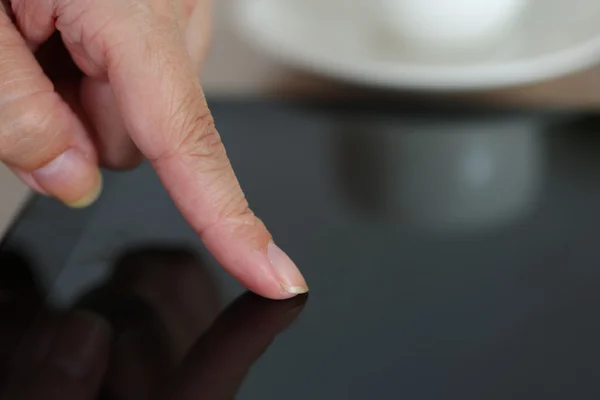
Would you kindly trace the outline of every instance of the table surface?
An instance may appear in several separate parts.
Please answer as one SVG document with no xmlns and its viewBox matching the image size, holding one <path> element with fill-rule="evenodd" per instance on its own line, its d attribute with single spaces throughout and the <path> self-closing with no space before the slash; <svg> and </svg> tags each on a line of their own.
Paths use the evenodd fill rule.
<svg viewBox="0 0 600 400">
<path fill-rule="evenodd" d="M 394 103 L 348 105 L 213 101 L 213 109 L 232 160 L 252 206 L 304 272 L 312 291 L 306 304 L 270 303 L 244 298 L 219 315 L 216 331 L 207 328 L 221 309 L 243 293 L 243 289 L 219 268 L 181 217 L 148 164 L 127 174 L 107 174 L 107 188 L 101 200 L 87 211 L 68 210 L 46 198 L 35 198 L 4 246 L 24 250 L 37 268 L 46 268 L 46 292 L 57 305 L 69 306 L 100 285 L 85 302 L 101 311 L 103 295 L 122 321 L 145 322 L 144 338 L 156 344 L 146 349 L 151 360 L 164 349 L 186 349 L 198 336 L 209 343 L 193 358 L 201 373 L 209 360 L 228 360 L 212 367 L 204 398 L 237 391 L 240 399 L 319 399 L 409 398 L 414 399 L 598 399 L 599 391 L 600 324 L 597 315 L 600 250 L 600 168 L 597 118 L 559 113 L 441 110 L 418 106 L 406 109 Z M 159 324 L 165 324 L 164 336 L 155 336 Z"/>
</svg>

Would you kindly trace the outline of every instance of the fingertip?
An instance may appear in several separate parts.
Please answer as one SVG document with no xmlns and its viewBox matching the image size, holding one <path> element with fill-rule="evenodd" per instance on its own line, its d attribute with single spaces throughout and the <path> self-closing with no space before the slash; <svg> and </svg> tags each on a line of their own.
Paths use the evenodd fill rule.
<svg viewBox="0 0 600 400">
<path fill-rule="evenodd" d="M 297 267 L 285 252 L 278 247 L 271 239 L 263 224 L 255 224 L 255 231 L 248 231 L 247 224 L 240 228 L 232 228 L 230 224 L 219 224 L 204 232 L 202 238 L 209 251 L 213 254 L 222 267 L 247 288 L 258 295 L 274 300 L 284 300 L 308 292 L 308 285 Z"/>
<path fill-rule="evenodd" d="M 103 180 L 102 175 L 99 169 L 96 169 L 96 179 L 91 185 L 90 191 L 85 194 L 78 200 L 71 202 L 66 202 L 65 204 L 70 207 L 76 209 L 80 209 L 88 207 L 95 203 L 101 195 L 103 190 Z"/>
<path fill-rule="evenodd" d="M 286 291 L 291 294 L 297 295 L 309 293 L 309 289 L 307 285 L 305 284 L 301 286 L 291 286 L 287 287 Z"/>
<path fill-rule="evenodd" d="M 89 206 L 98 199 L 102 191 L 102 176 L 97 165 L 94 164 L 76 149 L 69 149 L 44 166 L 38 169 L 31 174 L 37 183 L 45 192 L 61 201 L 65 204 L 73 208 L 83 208 Z"/>
<path fill-rule="evenodd" d="M 266 254 L 285 291 L 291 295 L 295 295 L 307 293 L 309 289 L 305 279 L 294 262 L 291 259 L 284 251 L 271 240 L 268 245 Z"/>
</svg>

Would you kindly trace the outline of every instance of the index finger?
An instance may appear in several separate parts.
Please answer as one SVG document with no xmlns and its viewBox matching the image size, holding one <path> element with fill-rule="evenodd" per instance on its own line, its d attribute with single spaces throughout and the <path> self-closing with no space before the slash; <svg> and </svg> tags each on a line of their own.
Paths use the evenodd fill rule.
<svg viewBox="0 0 600 400">
<path fill-rule="evenodd" d="M 199 234 L 207 247 L 224 268 L 254 292 L 275 299 L 288 298 L 308 290 L 304 279 L 293 262 L 273 241 L 265 226 L 251 211 L 231 166 L 207 104 L 192 62 L 185 48 L 185 44 L 168 3 L 162 7 L 143 8 L 144 16 L 136 15 L 120 25 L 105 30 L 102 39 L 108 76 L 127 128 L 137 146 L 151 162 L 164 185 L 187 220 Z"/>
</svg>

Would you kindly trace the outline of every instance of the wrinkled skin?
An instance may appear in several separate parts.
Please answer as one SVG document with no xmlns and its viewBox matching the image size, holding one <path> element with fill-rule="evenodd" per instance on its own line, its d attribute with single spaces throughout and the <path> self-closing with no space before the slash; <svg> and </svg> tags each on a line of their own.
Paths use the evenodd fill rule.
<svg viewBox="0 0 600 400">
<path fill-rule="evenodd" d="M 265 226 L 251 211 L 230 164 L 206 102 L 197 76 L 207 52 L 210 35 L 210 0 L 2 0 L 5 13 L 0 12 L 0 160 L 10 167 L 30 187 L 74 207 L 88 206 L 97 196 L 102 185 L 98 165 L 116 169 L 132 168 L 144 157 L 150 161 L 181 212 L 222 266 L 252 291 L 273 299 L 288 298 L 307 290 L 304 279 L 292 261 L 273 242 Z"/>
</svg>

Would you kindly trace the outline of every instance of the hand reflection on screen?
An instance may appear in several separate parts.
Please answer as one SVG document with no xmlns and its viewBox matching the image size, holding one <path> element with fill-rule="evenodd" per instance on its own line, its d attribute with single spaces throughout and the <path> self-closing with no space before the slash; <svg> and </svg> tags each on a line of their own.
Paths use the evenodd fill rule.
<svg viewBox="0 0 600 400">
<path fill-rule="evenodd" d="M 234 398 L 249 369 L 281 331 L 294 321 L 303 308 L 306 298 L 302 296 L 286 301 L 270 301 L 249 293 L 242 295 L 219 314 L 221 306 L 215 284 L 200 262 L 189 252 L 171 249 L 136 251 L 122 258 L 109 282 L 86 296 L 75 310 L 65 314 L 45 312 L 38 318 L 15 351 L 5 377 L 1 399 L 21 400 L 38 399 L 111 399 L 120 400 L 173 399 L 177 400 Z M 7 324 L 2 323 L 2 330 L 8 330 Z"/>
</svg>

